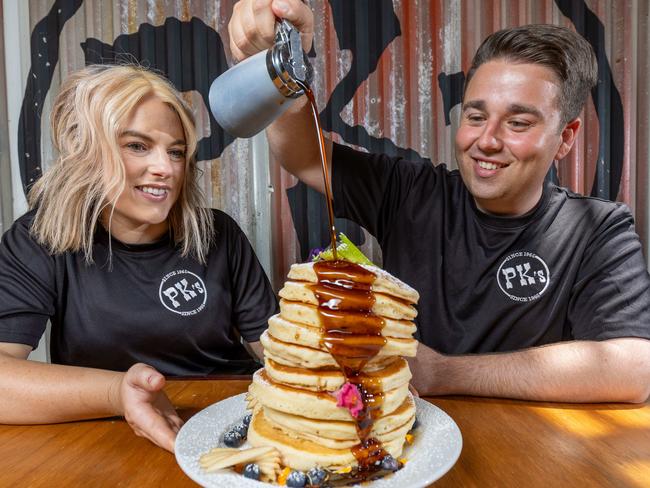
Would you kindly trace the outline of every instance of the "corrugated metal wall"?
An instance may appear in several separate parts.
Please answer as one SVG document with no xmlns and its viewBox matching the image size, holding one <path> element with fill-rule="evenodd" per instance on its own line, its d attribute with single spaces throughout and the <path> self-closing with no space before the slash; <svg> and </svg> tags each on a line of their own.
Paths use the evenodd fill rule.
<svg viewBox="0 0 650 488">
<path fill-rule="evenodd" d="M 12 205 L 11 178 L 11 170 L 9 154 L 7 150 L 9 143 L 7 108 L 6 98 L 1 94 L 6 93 L 6 79 L 4 71 L 0 68 L 0 150 L 0 181 L 0 236 L 4 231 L 6 226 L 8 227 L 13 218 Z M 5 49 L 3 43 L 0 47 L 0 67 L 5 66 Z M 3 38 L 4 31 L 2 23 L 0 22 L 0 39 Z M 0 20 L 3 18 L 3 6 L 0 2 Z"/>
<path fill-rule="evenodd" d="M 324 126 L 341 142 L 455 167 L 453 145 L 464 76 L 474 52 L 485 35 L 501 28 L 529 23 L 552 23 L 574 27 L 592 43 L 599 59 L 600 81 L 585 112 L 585 131 L 568 157 L 559 164 L 556 177 L 564 185 L 576 191 L 626 202 L 633 210 L 646 247 L 650 239 L 650 217 L 648 195 L 650 84 L 648 17 L 648 0 L 311 0 L 316 17 L 316 33 L 312 59 L 316 74 L 314 85 Z M 45 169 L 52 157 L 46 121 L 52 98 L 63 78 L 89 60 L 113 59 L 112 49 L 124 49 L 135 59 L 166 71 L 194 106 L 205 140 L 202 151 L 203 184 L 212 205 L 223 209 L 237 220 L 261 254 L 276 286 L 281 282 L 289 265 L 304 258 L 309 249 L 327 242 L 325 202 L 273 164 L 268 172 L 263 138 L 233 141 L 215 126 L 205 108 L 206 86 L 229 62 L 227 24 L 234 0 L 122 0 L 111 2 L 96 0 L 29 0 L 29 17 L 32 35 L 30 76 L 49 76 L 52 84 L 42 93 L 45 84 L 29 81 L 25 99 L 42 97 L 42 111 L 22 111 L 28 128 L 30 115 L 41 130 L 39 161 Z M 380 258 L 377 245 L 353 225 L 341 224 L 341 229 L 357 240 L 374 259 Z M 12 162 L 15 171 L 22 170 L 24 183 L 39 173 L 41 165 L 24 159 Z M 43 57 L 56 55 L 56 59 L 48 59 L 50 66 L 45 67 Z"/>
</svg>

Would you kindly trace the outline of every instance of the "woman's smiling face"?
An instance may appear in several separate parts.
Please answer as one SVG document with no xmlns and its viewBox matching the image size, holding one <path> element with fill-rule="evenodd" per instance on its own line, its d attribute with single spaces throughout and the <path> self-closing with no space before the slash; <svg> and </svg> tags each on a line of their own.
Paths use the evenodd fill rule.
<svg viewBox="0 0 650 488">
<path fill-rule="evenodd" d="M 170 211 L 178 199 L 184 182 L 186 163 L 186 142 L 183 128 L 179 115 L 169 106 L 153 94 L 144 98 L 135 108 L 117 138 L 125 174 L 125 188 L 117 199 L 110 223 L 110 229 L 113 236 L 126 243 L 145 243 L 157 240 L 168 230 L 168 218 Z M 105 212 L 104 224 L 108 227 L 109 208 Z"/>
</svg>

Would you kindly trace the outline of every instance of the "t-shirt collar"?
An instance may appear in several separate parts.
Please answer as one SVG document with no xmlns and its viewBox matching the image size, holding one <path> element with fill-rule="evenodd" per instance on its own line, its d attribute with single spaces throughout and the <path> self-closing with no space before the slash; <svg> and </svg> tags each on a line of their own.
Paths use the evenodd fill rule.
<svg viewBox="0 0 650 488">
<path fill-rule="evenodd" d="M 525 226 L 544 212 L 550 200 L 552 183 L 545 181 L 543 187 L 542 196 L 536 205 L 526 214 L 514 217 L 500 216 L 485 213 L 478 208 L 474 199 L 468 190 L 467 195 L 470 201 L 471 207 L 478 221 L 483 225 L 496 228 L 506 228 L 511 229 Z"/>
<path fill-rule="evenodd" d="M 160 239 L 154 242 L 141 244 L 128 244 L 121 241 L 109 234 L 102 224 L 98 222 L 95 235 L 96 242 L 104 244 L 108 246 L 109 240 L 110 240 L 112 250 L 117 251 L 135 252 L 133 253 L 145 252 L 160 249 L 169 246 L 171 239 L 170 232 L 166 232 Z"/>
</svg>

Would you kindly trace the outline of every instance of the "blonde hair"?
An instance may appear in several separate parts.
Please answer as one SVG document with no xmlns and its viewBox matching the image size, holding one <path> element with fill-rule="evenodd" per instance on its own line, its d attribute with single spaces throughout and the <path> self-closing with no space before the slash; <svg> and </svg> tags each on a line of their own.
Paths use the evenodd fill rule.
<svg viewBox="0 0 650 488">
<path fill-rule="evenodd" d="M 104 209 L 112 211 L 117 200 L 126 187 L 125 174 L 119 150 L 118 138 L 135 106 L 149 95 L 157 96 L 177 113 L 183 127 L 187 151 L 185 177 L 179 196 L 168 216 L 168 224 L 175 243 L 180 249 L 183 256 L 192 255 L 202 263 L 206 262 L 207 254 L 212 241 L 213 228 L 212 213 L 205 205 L 203 195 L 196 179 L 196 156 L 197 139 L 193 115 L 175 88 L 164 78 L 142 67 L 131 65 L 91 65 L 72 74 L 63 84 L 53 106 L 51 117 L 53 144 L 59 155 L 50 169 L 33 185 L 28 196 L 30 208 L 37 208 L 31 231 L 33 236 L 53 254 L 82 251 L 87 262 L 92 262 L 92 249 L 95 229 Z"/>
</svg>

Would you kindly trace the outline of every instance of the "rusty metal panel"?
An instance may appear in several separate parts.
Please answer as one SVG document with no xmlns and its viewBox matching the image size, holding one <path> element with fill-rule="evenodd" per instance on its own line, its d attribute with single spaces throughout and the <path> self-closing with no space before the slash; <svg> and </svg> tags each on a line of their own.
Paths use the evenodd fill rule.
<svg viewBox="0 0 650 488">
<path fill-rule="evenodd" d="M 177 86 L 193 109 L 199 128 L 199 133 L 210 143 L 203 145 L 205 157 L 200 158 L 201 180 L 209 205 L 223 209 L 236 219 L 253 242 L 263 239 L 268 241 L 268 235 L 259 229 L 268 227 L 271 222 L 259 222 L 254 186 L 253 156 L 251 141 L 213 138 L 210 117 L 206 109 L 207 90 L 213 78 L 228 67 L 226 55 L 227 48 L 219 39 L 227 43 L 226 27 L 232 10 L 233 1 L 142 1 L 130 0 L 111 2 L 96 0 L 30 0 L 30 23 L 32 31 L 31 55 L 32 61 L 31 77 L 47 76 L 48 80 L 36 85 L 43 100 L 42 111 L 24 111 L 23 119 L 34 126 L 29 130 L 39 141 L 36 164 L 33 155 L 26 150 L 21 152 L 24 159 L 28 153 L 32 161 L 22 161 L 21 167 L 26 168 L 23 183 L 28 186 L 54 159 L 49 131 L 48 118 L 52 101 L 62 81 L 72 72 L 91 62 L 134 62 L 163 71 L 181 81 L 184 86 Z M 195 53 L 211 53 L 213 41 L 219 41 L 218 51 L 222 58 L 210 77 L 204 67 L 210 61 L 205 58 L 199 60 Z M 106 51 L 112 48 L 119 49 L 121 54 L 114 56 Z M 24 98 L 38 98 L 39 94 L 30 92 Z M 56 50 L 49 48 L 54 42 Z"/>
<path fill-rule="evenodd" d="M 551 23 L 570 27 L 584 35 L 593 46 L 599 62 L 599 83 L 583 112 L 584 129 L 571 152 L 557 167 L 557 177 L 560 183 L 579 193 L 625 202 L 637 216 L 637 227 L 646 247 L 649 239 L 647 200 L 648 127 L 647 118 L 648 63 L 647 58 L 648 40 L 648 3 L 640 1 L 522 0 L 502 0 L 498 1 L 464 0 L 400 1 L 394 0 L 392 12 L 376 7 L 383 2 L 373 2 L 372 7 L 385 13 L 375 24 L 377 29 L 386 29 L 393 14 L 398 17 L 400 34 L 392 40 L 381 54 L 376 70 L 359 83 L 354 96 L 341 112 L 343 124 L 325 120 L 325 125 L 333 128 L 339 140 L 368 148 L 454 166 L 453 139 L 457 124 L 462 79 L 480 42 L 492 32 L 507 27 L 531 23 Z M 349 2 L 355 6 L 340 7 L 341 2 L 329 1 L 333 11 L 336 4 L 348 16 L 344 22 L 358 39 L 352 44 L 353 57 L 367 54 L 353 50 L 362 43 L 362 36 L 367 35 L 357 17 L 372 18 L 370 3 L 361 1 Z M 324 15 L 318 17 L 316 31 L 322 42 L 328 42 L 328 13 L 336 18 L 336 13 L 324 8 Z M 332 71 L 320 58 L 317 71 L 321 76 Z M 350 69 L 360 69 L 363 63 L 352 63 Z M 337 114 L 325 112 L 324 117 L 336 118 Z M 331 50 L 338 47 L 331 40 Z M 342 82 L 354 77 L 349 74 Z M 371 254 L 377 254 L 371 244 Z"/>
<path fill-rule="evenodd" d="M 584 129 L 569 156 L 558 164 L 557 175 L 560 183 L 578 192 L 626 202 L 636 214 L 638 230 L 646 247 L 650 239 L 648 176 L 650 126 L 648 86 L 650 82 L 648 18 L 649 2 L 642 0 L 313 0 L 308 2 L 315 12 L 315 40 L 311 58 L 316 72 L 314 86 L 323 124 L 335 140 L 370 150 L 455 166 L 453 145 L 465 72 L 478 45 L 488 34 L 505 27 L 531 23 L 552 23 L 571 27 L 584 34 L 596 49 L 600 67 L 600 82 L 584 112 Z M 28 0 L 32 32 L 32 75 L 49 76 L 49 84 L 31 83 L 46 88 L 45 93 L 25 93 L 42 101 L 42 112 L 28 112 L 25 119 L 39 139 L 39 165 L 24 159 L 13 165 L 23 171 L 25 184 L 53 159 L 46 120 L 52 98 L 63 78 L 89 60 L 101 60 L 108 47 L 123 46 L 137 62 L 166 70 L 178 80 L 196 114 L 200 132 L 206 140 L 201 157 L 202 183 L 212 205 L 232 214 L 255 244 L 271 238 L 272 279 L 278 287 L 291 263 L 305 258 L 309 249 L 328 243 L 324 200 L 271 162 L 269 176 L 256 167 L 259 154 L 251 140 L 233 140 L 213 124 L 205 106 L 205 85 L 230 63 L 227 28 L 234 0 L 55 0 Z M 380 260 L 379 246 L 366 232 L 348 223 L 340 223 L 340 228 L 358 242 L 373 259 Z M 270 181 L 273 196 L 268 200 L 257 197 Z M 58 9 L 63 11 L 49 23 L 43 22 Z M 42 59 L 54 53 L 57 59 Z"/>
</svg>

